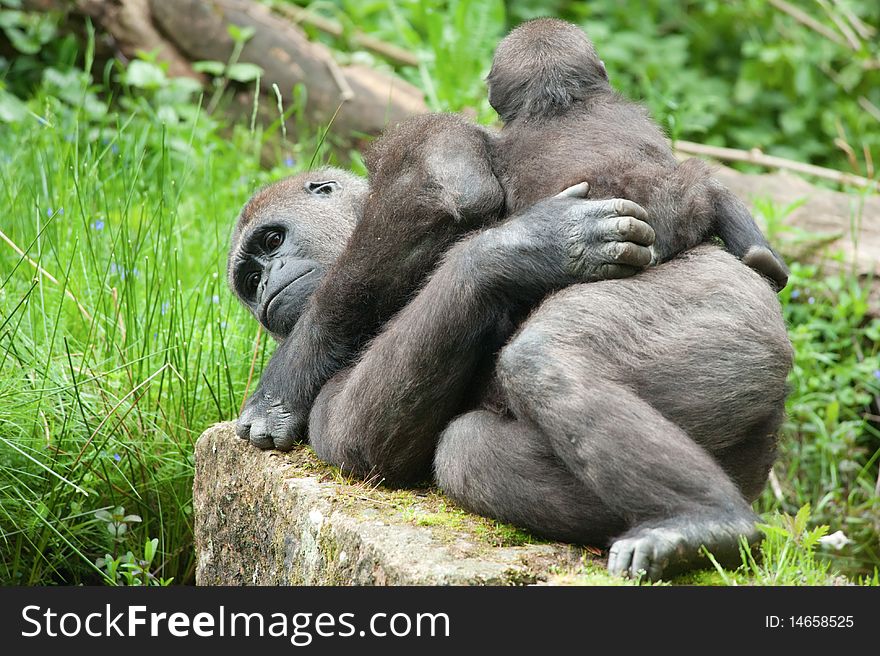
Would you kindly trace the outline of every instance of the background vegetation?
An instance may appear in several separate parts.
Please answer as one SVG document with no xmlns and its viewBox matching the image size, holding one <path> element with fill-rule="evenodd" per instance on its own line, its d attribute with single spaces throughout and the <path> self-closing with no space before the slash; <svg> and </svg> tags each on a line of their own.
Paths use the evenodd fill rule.
<svg viewBox="0 0 880 656">
<path fill-rule="evenodd" d="M 256 325 L 233 300 L 225 285 L 225 250 L 236 212 L 257 186 L 307 166 L 317 148 L 315 130 L 299 130 L 291 156 L 265 167 L 264 145 L 277 131 L 226 120 L 189 80 L 170 80 L 148 52 L 135 62 L 95 67 L 90 49 L 59 33 L 53 15 L 24 13 L 16 0 L 0 0 L 0 358 L 0 583 L 12 584 L 192 582 L 192 444 L 206 426 L 235 416 L 245 395 L 251 362 L 256 356 L 256 377 L 266 354 L 266 339 L 258 343 Z M 338 0 L 312 3 L 313 9 L 344 23 L 342 37 L 311 33 L 337 50 L 340 60 L 360 59 L 382 68 L 392 65 L 352 46 L 354 27 L 419 54 L 423 64 L 396 70 L 423 89 L 432 108 L 468 112 L 484 122 L 495 121 L 482 84 L 494 46 L 507 29 L 526 18 L 553 13 L 584 25 L 596 42 L 617 88 L 644 101 L 672 136 L 720 145 L 751 148 L 873 177 L 880 144 L 880 56 L 876 28 L 880 23 L 880 4 L 868 1 L 802 3 L 803 9 L 837 38 L 829 37 L 765 2 L 645 2 L 636 11 L 625 3 L 446 0 Z M 846 272 L 824 275 L 822 265 L 794 263 L 791 283 L 780 295 L 797 352 L 782 461 L 775 469 L 777 483 L 758 504 L 771 524 L 763 566 L 751 561 L 743 571 L 760 582 L 808 582 L 831 566 L 852 576 L 875 577 L 880 558 L 877 478 L 880 461 L 877 396 L 880 392 L 880 322 L 869 310 L 867 283 Z M 836 552 L 820 546 L 816 524 L 843 531 L 851 542 Z M 766 203 L 754 209 L 772 235 L 778 235 L 786 209 Z M 318 159 L 360 162 L 358 155 L 323 146 Z M 772 518 L 777 510 L 793 515 L 809 502 L 812 518 Z M 286 89 L 284 107 L 296 113 L 297 99 Z M 737 580 L 727 573 L 717 583 Z"/>
</svg>

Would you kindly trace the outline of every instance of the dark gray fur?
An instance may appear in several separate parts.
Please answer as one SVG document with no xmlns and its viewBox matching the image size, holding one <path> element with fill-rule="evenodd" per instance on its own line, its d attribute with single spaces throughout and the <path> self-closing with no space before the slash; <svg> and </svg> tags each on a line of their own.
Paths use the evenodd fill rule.
<svg viewBox="0 0 880 656">
<path fill-rule="evenodd" d="M 642 569 L 655 579 L 697 564 L 702 543 L 725 562 L 735 562 L 738 537 L 754 535 L 754 517 L 748 505 L 762 490 L 777 447 L 775 435 L 783 415 L 791 351 L 776 295 L 759 275 L 716 247 L 703 246 L 630 279 L 604 280 L 621 274 L 621 256 L 635 269 L 654 239 L 640 208 L 625 201 L 583 201 L 571 198 L 546 200 L 493 227 L 458 241 L 441 260 L 438 268 L 361 352 L 355 364 L 334 374 L 315 401 L 308 424 L 310 442 L 320 457 L 360 476 L 376 476 L 395 483 L 413 482 L 433 472 L 439 486 L 462 506 L 553 538 L 611 547 L 610 570 L 633 575 Z M 238 295 L 236 268 L 250 266 L 248 237 L 262 225 L 284 226 L 289 247 L 284 268 L 339 252 L 339 244 L 300 245 L 298 236 L 315 234 L 317 220 L 327 235 L 342 235 L 358 213 L 327 212 L 327 201 L 342 209 L 363 198 L 363 182 L 348 178 L 325 199 L 298 191 L 341 175 L 326 170 L 300 176 L 260 192 L 243 215 L 230 258 L 230 279 Z M 279 366 L 264 373 L 268 411 L 243 417 L 241 435 L 266 448 L 289 432 L 291 410 L 272 396 L 297 369 Z M 394 220 L 396 205 L 421 196 L 399 192 L 392 177 L 374 179 L 365 201 L 364 220 L 382 195 L 398 200 L 381 205 Z M 374 265 L 393 276 L 398 256 L 390 245 L 375 245 L 390 258 Z M 359 282 L 338 275 L 337 262 L 328 265 L 320 290 L 336 275 L 357 294 Z M 312 292 L 295 283 L 282 292 L 296 297 Z M 314 308 L 320 292 L 309 301 L 291 300 L 289 306 Z M 450 221 L 475 220 L 450 210 Z M 262 298 L 243 299 L 248 306 L 260 305 Z M 377 231 L 372 238 L 395 239 Z M 425 171 L 418 161 L 407 165 Z"/>
</svg>

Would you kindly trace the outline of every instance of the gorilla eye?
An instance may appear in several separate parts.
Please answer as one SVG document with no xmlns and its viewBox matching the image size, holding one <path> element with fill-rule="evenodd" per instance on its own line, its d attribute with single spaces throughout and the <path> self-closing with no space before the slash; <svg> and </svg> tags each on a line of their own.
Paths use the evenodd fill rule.
<svg viewBox="0 0 880 656">
<path fill-rule="evenodd" d="M 284 235 L 278 230 L 268 232 L 264 238 L 264 245 L 267 252 L 272 252 L 278 249 L 284 241 Z"/>
<path fill-rule="evenodd" d="M 328 181 L 312 182 L 307 183 L 306 188 L 310 194 L 324 196 L 329 195 L 341 188 L 340 184 L 334 180 L 326 180 Z"/>
<path fill-rule="evenodd" d="M 259 271 L 254 271 L 247 275 L 245 279 L 245 284 L 246 288 L 249 293 L 254 293 L 260 283 L 261 275 Z"/>
</svg>

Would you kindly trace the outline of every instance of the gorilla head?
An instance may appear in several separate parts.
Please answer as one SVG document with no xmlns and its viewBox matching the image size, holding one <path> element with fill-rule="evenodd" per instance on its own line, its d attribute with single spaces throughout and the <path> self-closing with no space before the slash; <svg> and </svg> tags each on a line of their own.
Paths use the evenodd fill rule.
<svg viewBox="0 0 880 656">
<path fill-rule="evenodd" d="M 517 118 L 552 117 L 576 103 L 583 101 L 595 93 L 607 92 L 611 90 L 604 64 L 599 57 L 592 42 L 580 28 L 565 21 L 551 18 L 544 18 L 523 23 L 504 38 L 496 49 L 490 72 L 486 79 L 490 103 L 505 123 Z"/>
<path fill-rule="evenodd" d="M 243 208 L 233 232 L 228 262 L 228 280 L 235 294 L 272 336 L 280 341 L 290 332 L 327 269 L 338 257 L 360 214 L 368 188 L 367 181 L 341 169 L 326 167 L 281 180 L 265 188 L 253 196 Z"/>
</svg>

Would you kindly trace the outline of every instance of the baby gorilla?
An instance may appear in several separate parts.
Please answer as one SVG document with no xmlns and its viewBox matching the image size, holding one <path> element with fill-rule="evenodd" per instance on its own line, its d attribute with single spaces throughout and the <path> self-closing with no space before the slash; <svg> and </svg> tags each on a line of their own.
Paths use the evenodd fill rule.
<svg viewBox="0 0 880 656">
<path fill-rule="evenodd" d="M 513 212 L 584 180 L 590 184 L 590 198 L 628 198 L 646 209 L 656 234 L 652 263 L 660 263 L 717 235 L 728 251 L 774 282 L 778 290 L 787 284 L 787 269 L 779 257 L 773 253 L 742 201 L 710 176 L 708 165 L 694 158 L 679 164 L 663 135 L 644 108 L 613 92 L 604 67 L 589 39 L 580 28 L 559 19 L 537 19 L 514 29 L 498 46 L 488 80 L 490 103 L 506 123 L 493 149 L 493 169 L 505 191 L 508 211 Z"/>
</svg>

